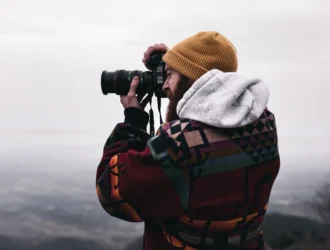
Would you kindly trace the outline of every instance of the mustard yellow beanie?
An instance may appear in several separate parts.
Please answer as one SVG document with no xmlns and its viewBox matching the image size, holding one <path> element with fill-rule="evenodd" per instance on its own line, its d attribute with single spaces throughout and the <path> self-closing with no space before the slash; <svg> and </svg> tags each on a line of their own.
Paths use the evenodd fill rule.
<svg viewBox="0 0 330 250">
<path fill-rule="evenodd" d="M 224 72 L 236 72 L 238 66 L 236 49 L 232 43 L 227 38 L 215 31 L 207 31 L 203 32 L 200 32 L 183 40 L 167 51 L 162 60 L 170 67 L 185 76 L 195 81 L 208 71 L 214 69 L 218 69 Z"/>
</svg>

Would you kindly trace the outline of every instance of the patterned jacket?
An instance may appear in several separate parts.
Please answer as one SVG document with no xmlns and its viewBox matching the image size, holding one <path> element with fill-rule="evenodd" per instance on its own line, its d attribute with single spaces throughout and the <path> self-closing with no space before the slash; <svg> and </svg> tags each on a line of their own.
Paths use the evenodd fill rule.
<svg viewBox="0 0 330 250">
<path fill-rule="evenodd" d="M 162 124 L 152 139 L 145 130 L 149 119 L 147 112 L 134 108 L 126 108 L 125 113 L 125 122 L 117 124 L 104 146 L 103 156 L 98 166 L 96 180 L 97 194 L 102 206 L 107 213 L 122 220 L 134 222 L 145 222 L 144 243 L 144 250 L 183 249 L 181 250 L 214 249 L 264 249 L 262 226 L 272 188 L 280 167 L 277 132 L 274 114 L 265 108 L 261 115 L 253 122 L 243 126 L 234 128 L 219 128 L 186 118 Z"/>
</svg>

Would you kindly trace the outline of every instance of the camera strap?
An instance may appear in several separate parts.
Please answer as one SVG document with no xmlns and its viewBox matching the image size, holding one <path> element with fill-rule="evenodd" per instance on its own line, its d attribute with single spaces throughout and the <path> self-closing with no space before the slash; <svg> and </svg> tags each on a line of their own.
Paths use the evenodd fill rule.
<svg viewBox="0 0 330 250">
<path fill-rule="evenodd" d="M 161 97 L 157 97 L 158 107 L 158 109 L 160 117 L 160 125 L 164 124 L 163 123 L 161 112 Z"/>
<path fill-rule="evenodd" d="M 150 136 L 153 137 L 154 137 L 155 132 L 154 129 L 154 116 L 152 108 L 152 99 L 151 97 L 149 102 L 150 104 L 149 117 L 150 115 Z"/>
<path fill-rule="evenodd" d="M 149 104 L 150 102 L 150 108 L 149 112 L 150 120 L 150 136 L 153 137 L 154 137 L 155 133 L 154 124 L 154 115 L 152 107 L 152 99 L 151 97 Z M 163 123 L 163 121 L 161 113 L 161 97 L 157 97 L 158 109 L 160 117 L 160 125 L 164 124 Z"/>
</svg>

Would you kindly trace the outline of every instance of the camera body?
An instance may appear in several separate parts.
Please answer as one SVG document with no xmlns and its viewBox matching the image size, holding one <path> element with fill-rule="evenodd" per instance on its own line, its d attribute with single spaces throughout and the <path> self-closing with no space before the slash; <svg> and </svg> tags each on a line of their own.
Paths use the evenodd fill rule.
<svg viewBox="0 0 330 250">
<path fill-rule="evenodd" d="M 104 95 L 111 93 L 118 95 L 126 95 L 129 91 L 132 80 L 135 76 L 139 76 L 139 85 L 136 92 L 138 94 L 154 93 L 157 97 L 161 98 L 165 98 L 167 97 L 164 91 L 162 91 L 163 84 L 165 83 L 166 79 L 165 64 L 162 59 L 163 54 L 157 53 L 152 54 L 147 62 L 151 69 L 151 71 L 144 71 L 135 70 L 131 71 L 123 70 L 117 70 L 113 72 L 109 71 L 103 71 L 101 77 L 101 88 Z"/>
</svg>

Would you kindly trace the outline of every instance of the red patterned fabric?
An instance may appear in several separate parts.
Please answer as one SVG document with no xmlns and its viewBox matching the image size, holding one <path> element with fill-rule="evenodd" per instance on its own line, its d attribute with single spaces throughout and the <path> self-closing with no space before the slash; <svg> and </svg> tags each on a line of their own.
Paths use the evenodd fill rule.
<svg viewBox="0 0 330 250">
<path fill-rule="evenodd" d="M 164 124 L 159 128 L 155 137 L 151 138 L 146 131 L 127 123 L 118 123 L 105 144 L 103 155 L 97 170 L 96 185 L 99 200 L 106 212 L 115 217 L 132 222 L 145 222 L 144 250 L 182 249 L 187 250 L 205 249 L 264 249 L 262 225 L 272 187 L 280 167 L 277 133 L 274 115 L 267 108 L 258 120 L 244 127 L 229 129 L 216 128 L 187 119 L 182 119 Z"/>
</svg>

